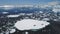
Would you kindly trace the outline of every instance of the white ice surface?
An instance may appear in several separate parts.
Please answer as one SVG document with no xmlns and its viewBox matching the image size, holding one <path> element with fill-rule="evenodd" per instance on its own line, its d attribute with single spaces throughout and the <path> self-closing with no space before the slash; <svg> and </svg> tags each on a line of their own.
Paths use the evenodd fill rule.
<svg viewBox="0 0 60 34">
<path fill-rule="evenodd" d="M 3 14 L 7 14 L 9 12 L 2 12 Z"/>
<path fill-rule="evenodd" d="M 14 33 L 16 30 L 15 29 L 11 29 L 10 33 Z"/>
<path fill-rule="evenodd" d="M 20 21 L 17 21 L 14 26 L 19 30 L 25 30 L 36 29 L 40 29 L 45 27 L 50 24 L 51 23 L 49 23 L 45 21 L 41 21 L 30 19 L 24 19 Z"/>
<path fill-rule="evenodd" d="M 8 10 L 14 8 L 14 6 L 12 5 L 4 5 L 0 6 L 2 8 L 5 10 Z"/>
<path fill-rule="evenodd" d="M 9 15 L 6 17 L 17 17 L 21 15 L 19 15 Z"/>
<path fill-rule="evenodd" d="M 60 9 L 53 9 L 54 12 L 60 12 Z"/>
</svg>

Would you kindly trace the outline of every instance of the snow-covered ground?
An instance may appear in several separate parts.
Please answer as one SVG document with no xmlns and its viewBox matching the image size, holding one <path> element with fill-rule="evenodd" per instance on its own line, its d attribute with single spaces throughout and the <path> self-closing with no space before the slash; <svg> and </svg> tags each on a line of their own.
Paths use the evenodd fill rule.
<svg viewBox="0 0 60 34">
<path fill-rule="evenodd" d="M 4 14 L 10 13 L 8 12 L 1 12 Z"/>
<path fill-rule="evenodd" d="M 17 17 L 21 15 L 19 15 L 9 15 L 6 17 Z"/>
<path fill-rule="evenodd" d="M 16 30 L 15 29 L 11 29 L 10 33 L 14 33 Z"/>
<path fill-rule="evenodd" d="M 30 30 L 33 29 L 31 30 L 36 29 L 40 29 L 45 27 L 49 25 L 50 23 L 45 21 L 41 21 L 30 19 L 24 19 L 20 21 L 17 21 L 14 26 L 19 30 Z"/>
</svg>

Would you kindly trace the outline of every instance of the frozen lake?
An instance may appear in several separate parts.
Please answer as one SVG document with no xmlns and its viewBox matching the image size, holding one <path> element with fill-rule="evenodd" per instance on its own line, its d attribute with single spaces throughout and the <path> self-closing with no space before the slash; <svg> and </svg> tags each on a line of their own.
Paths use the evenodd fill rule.
<svg viewBox="0 0 60 34">
<path fill-rule="evenodd" d="M 36 29 L 40 29 L 45 27 L 49 25 L 50 23 L 45 21 L 41 21 L 30 19 L 24 19 L 20 21 L 17 21 L 14 26 L 19 30 L 27 30 Z"/>
</svg>

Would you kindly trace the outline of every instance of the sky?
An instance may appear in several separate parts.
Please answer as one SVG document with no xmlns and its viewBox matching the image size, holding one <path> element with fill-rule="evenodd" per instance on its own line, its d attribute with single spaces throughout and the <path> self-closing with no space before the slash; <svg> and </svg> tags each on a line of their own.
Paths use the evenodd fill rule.
<svg viewBox="0 0 60 34">
<path fill-rule="evenodd" d="M 60 0 L 0 0 L 0 5 L 15 5 L 26 4 L 39 4 L 46 3 L 54 1 L 60 1 Z"/>
</svg>

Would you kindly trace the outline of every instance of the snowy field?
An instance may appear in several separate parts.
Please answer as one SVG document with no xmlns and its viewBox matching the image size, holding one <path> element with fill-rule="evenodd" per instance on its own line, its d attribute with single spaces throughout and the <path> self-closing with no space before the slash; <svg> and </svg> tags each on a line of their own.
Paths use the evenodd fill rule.
<svg viewBox="0 0 60 34">
<path fill-rule="evenodd" d="M 19 30 L 27 30 L 36 29 L 40 29 L 45 27 L 51 23 L 45 21 L 41 21 L 30 19 L 24 19 L 20 21 L 18 21 L 15 23 L 15 27 Z"/>
</svg>

